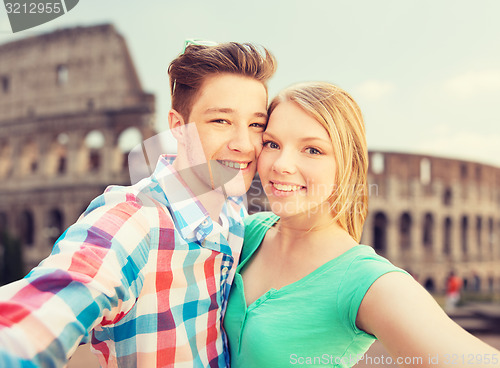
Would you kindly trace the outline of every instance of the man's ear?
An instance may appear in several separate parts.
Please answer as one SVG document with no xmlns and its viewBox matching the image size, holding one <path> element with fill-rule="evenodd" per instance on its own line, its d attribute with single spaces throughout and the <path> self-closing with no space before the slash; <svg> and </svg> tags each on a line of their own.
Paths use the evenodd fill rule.
<svg viewBox="0 0 500 368">
<path fill-rule="evenodd" d="M 168 114 L 168 121 L 170 130 L 175 139 L 179 142 L 182 142 L 183 140 L 184 131 L 183 127 L 185 124 L 184 120 L 181 114 L 175 110 L 171 109 Z"/>
</svg>

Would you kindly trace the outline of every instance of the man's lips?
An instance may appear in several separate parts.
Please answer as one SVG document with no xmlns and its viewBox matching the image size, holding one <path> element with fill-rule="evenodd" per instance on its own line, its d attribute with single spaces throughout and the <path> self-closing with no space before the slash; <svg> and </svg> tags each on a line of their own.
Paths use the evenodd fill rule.
<svg viewBox="0 0 500 368">
<path fill-rule="evenodd" d="M 217 162 L 227 167 L 240 170 L 243 170 L 247 168 L 251 162 L 252 161 L 241 161 L 221 160 L 217 160 Z"/>
</svg>

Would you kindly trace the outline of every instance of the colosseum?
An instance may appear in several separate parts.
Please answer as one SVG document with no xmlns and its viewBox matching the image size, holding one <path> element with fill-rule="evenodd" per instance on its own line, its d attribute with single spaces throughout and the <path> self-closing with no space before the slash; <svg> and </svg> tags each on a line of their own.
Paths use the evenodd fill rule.
<svg viewBox="0 0 500 368">
<path fill-rule="evenodd" d="M 449 272 L 453 271 L 463 278 L 465 289 L 497 294 L 500 289 L 500 168 L 473 162 L 414 154 L 379 152 L 370 152 L 369 187 L 369 215 L 364 227 L 362 242 L 372 245 L 376 251 L 410 272 L 430 291 L 442 291 Z"/>
<path fill-rule="evenodd" d="M 5 230 L 21 241 L 27 270 L 48 255 L 55 241 L 65 228 L 74 222 L 93 198 L 102 193 L 108 184 L 129 184 L 127 152 L 131 148 L 127 141 L 140 142 L 154 134 L 154 96 L 143 91 L 125 41 L 111 24 L 59 30 L 51 33 L 0 45 L 0 231 Z"/>
</svg>

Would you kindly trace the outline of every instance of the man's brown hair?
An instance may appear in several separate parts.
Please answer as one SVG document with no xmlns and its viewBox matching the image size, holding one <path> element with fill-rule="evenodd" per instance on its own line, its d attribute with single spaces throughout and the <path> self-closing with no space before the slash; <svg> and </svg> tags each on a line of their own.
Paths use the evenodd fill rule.
<svg viewBox="0 0 500 368">
<path fill-rule="evenodd" d="M 254 45 L 247 43 L 242 44 L 233 42 L 213 46 L 191 45 L 187 46 L 184 52 L 170 63 L 168 70 L 170 82 L 172 101 L 172 108 L 181 114 L 184 119 L 189 119 L 194 99 L 206 77 L 216 74 L 229 73 L 250 77 L 262 82 L 265 86 L 267 81 L 274 73 L 276 69 L 276 61 L 269 51 L 263 48 L 261 53 Z"/>
</svg>

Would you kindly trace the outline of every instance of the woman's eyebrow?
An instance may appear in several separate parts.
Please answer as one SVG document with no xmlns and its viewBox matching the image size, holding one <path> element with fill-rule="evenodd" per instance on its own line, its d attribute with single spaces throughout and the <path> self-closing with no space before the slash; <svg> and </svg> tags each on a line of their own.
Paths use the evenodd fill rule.
<svg viewBox="0 0 500 368">
<path fill-rule="evenodd" d="M 330 140 L 327 140 L 323 138 L 319 137 L 304 137 L 299 140 L 307 142 L 308 141 L 314 141 L 318 140 L 327 143 L 331 143 Z"/>
<path fill-rule="evenodd" d="M 274 135 L 268 132 L 269 131 L 264 131 L 263 135 L 269 136 L 274 139 L 275 139 Z"/>
<path fill-rule="evenodd" d="M 328 144 L 332 143 L 330 141 L 320 137 L 301 137 L 299 140 L 302 142 L 314 141 L 318 140 Z M 271 133 L 267 131 L 264 131 L 264 135 L 269 136 L 274 139 L 276 139 L 276 137 Z"/>
</svg>

